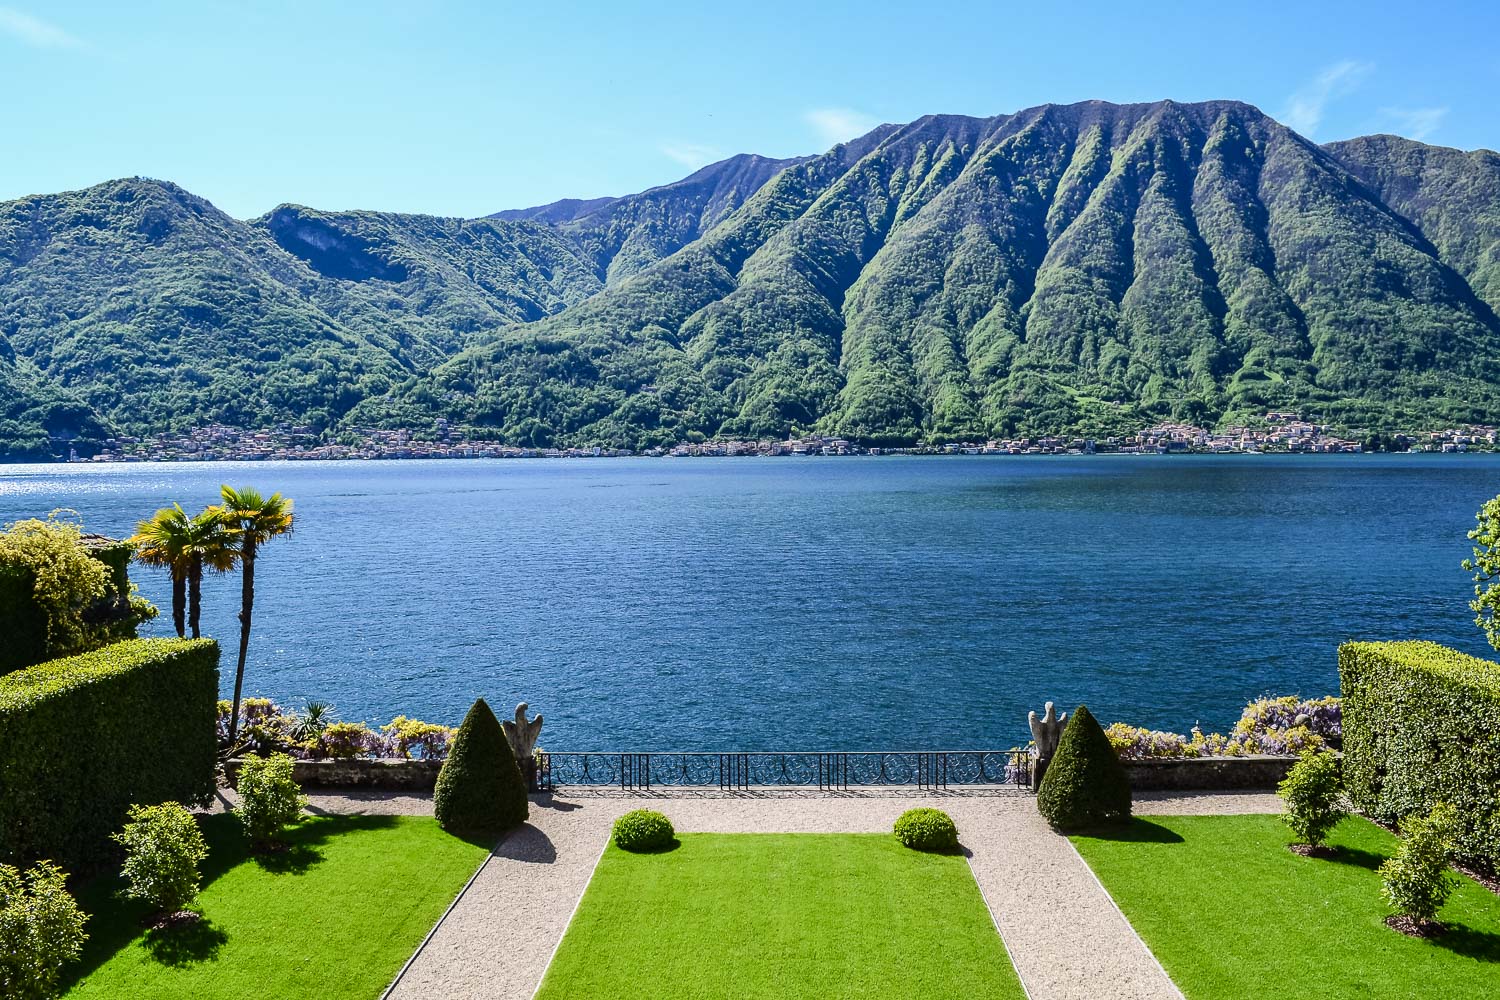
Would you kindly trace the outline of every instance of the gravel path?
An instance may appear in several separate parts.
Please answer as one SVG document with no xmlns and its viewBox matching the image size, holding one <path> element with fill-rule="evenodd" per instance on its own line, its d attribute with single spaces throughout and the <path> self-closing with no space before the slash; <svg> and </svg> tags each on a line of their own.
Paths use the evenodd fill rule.
<svg viewBox="0 0 1500 1000">
<path fill-rule="evenodd" d="M 393 999 L 524 1000 L 532 996 L 603 851 L 613 819 L 630 808 L 649 807 L 665 811 L 682 832 L 884 832 L 904 809 L 926 804 L 947 810 L 957 822 L 975 876 L 1032 1000 L 1181 1000 L 1181 996 L 1066 838 L 1055 836 L 1037 814 L 1032 796 L 1011 790 L 943 794 L 864 790 L 835 794 L 778 790 L 745 793 L 681 790 L 662 794 L 574 790 L 534 800 L 530 822 L 502 842 L 387 995 Z M 1154 794 L 1137 796 L 1139 814 L 1258 813 L 1279 811 L 1279 800 L 1267 794 Z M 430 800 L 415 795 L 313 796 L 315 807 L 328 812 L 431 812 Z"/>
</svg>

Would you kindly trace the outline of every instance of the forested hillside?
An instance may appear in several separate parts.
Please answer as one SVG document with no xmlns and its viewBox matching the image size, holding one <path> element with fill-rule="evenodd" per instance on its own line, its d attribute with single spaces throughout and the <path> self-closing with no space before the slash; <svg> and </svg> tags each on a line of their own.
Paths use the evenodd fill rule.
<svg viewBox="0 0 1500 1000">
<path fill-rule="evenodd" d="M 284 206 L 245 223 L 168 183 L 138 179 L 0 204 L 0 454 L 36 456 L 113 433 L 140 433 L 201 424 L 430 427 L 438 415 L 507 443 L 644 445 L 704 436 L 769 436 L 813 429 L 878 444 L 1047 432 L 1120 433 L 1164 417 L 1219 424 L 1291 408 L 1347 428 L 1391 430 L 1500 418 L 1500 159 L 1381 135 L 1318 147 L 1243 103 L 1120 105 L 1092 102 L 987 118 L 936 116 L 882 128 L 818 157 L 782 161 L 741 155 L 640 195 L 558 203 L 471 220 Z"/>
<path fill-rule="evenodd" d="M 549 320 L 509 331 L 441 366 L 412 392 L 453 419 L 498 430 L 511 439 L 643 443 L 706 434 L 759 436 L 812 427 L 864 441 L 890 443 L 1055 431 L 1107 434 L 1163 417 L 1212 422 L 1241 420 L 1273 408 L 1300 409 L 1344 426 L 1387 428 L 1500 417 L 1500 325 L 1455 267 L 1337 159 L 1246 104 L 1164 104 L 1051 106 L 989 119 L 938 116 L 890 129 L 783 171 L 723 224 L 667 260 Z"/>
</svg>

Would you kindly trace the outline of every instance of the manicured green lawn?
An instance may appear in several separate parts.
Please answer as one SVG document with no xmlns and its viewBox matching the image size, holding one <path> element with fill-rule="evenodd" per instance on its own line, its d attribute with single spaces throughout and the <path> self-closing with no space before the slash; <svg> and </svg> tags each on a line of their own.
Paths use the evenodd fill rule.
<svg viewBox="0 0 1500 1000">
<path fill-rule="evenodd" d="M 1500 899 L 1466 877 L 1438 917 L 1452 929 L 1439 940 L 1410 940 L 1384 926 L 1385 909 L 1375 868 L 1394 850 L 1396 838 L 1359 817 L 1343 820 L 1329 843 L 1339 848 L 1336 859 L 1302 858 L 1285 849 L 1292 838 L 1275 816 L 1154 817 L 1137 819 L 1121 839 L 1075 837 L 1073 842 L 1189 1000 L 1256 1000 L 1269 996 L 1305 996 L 1328 1000 L 1378 999 L 1463 1000 L 1500 996 Z"/>
<path fill-rule="evenodd" d="M 90 938 L 69 997 L 175 1000 L 234 1000 L 305 997 L 375 1000 L 488 853 L 486 848 L 446 835 L 430 817 L 323 817 L 307 819 L 289 832 L 290 852 L 254 859 L 233 816 L 214 816 L 204 824 L 212 855 L 204 865 L 205 887 L 198 904 L 206 920 L 166 934 L 142 932 L 143 906 L 116 898 L 117 884 L 106 880 L 88 887 L 79 902 L 92 916 L 86 928 Z"/>
<path fill-rule="evenodd" d="M 904 848 L 890 835 L 687 834 L 669 853 L 634 855 L 609 847 L 602 859 L 537 994 L 546 1000 L 634 997 L 705 1000 L 720 998 L 1021 998 L 1024 994 L 964 857 L 921 854 Z"/>
</svg>

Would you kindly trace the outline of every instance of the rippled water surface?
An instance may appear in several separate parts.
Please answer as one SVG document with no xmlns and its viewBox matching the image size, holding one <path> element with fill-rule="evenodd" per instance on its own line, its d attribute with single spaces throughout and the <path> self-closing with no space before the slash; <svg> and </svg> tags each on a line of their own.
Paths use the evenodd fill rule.
<svg viewBox="0 0 1500 1000">
<path fill-rule="evenodd" d="M 214 500 L 221 481 L 285 492 L 297 501 L 296 535 L 267 549 L 260 565 L 247 690 L 294 704 L 310 696 L 334 701 L 343 717 L 381 722 L 398 713 L 455 722 L 480 694 L 502 713 L 524 698 L 547 717 L 542 743 L 553 749 L 786 749 L 1008 746 L 1025 736 L 1024 713 L 1044 700 L 1089 704 L 1098 716 L 1176 729 L 1231 726 L 1246 698 L 1266 692 L 1320 694 L 1337 690 L 1336 645 L 1347 638 L 1431 637 L 1483 656 L 1488 650 L 1467 609 L 1466 535 L 1480 502 L 1500 492 L 1500 460 L 1486 456 L 520 460 L 0 467 L 0 522 L 73 507 L 91 530 L 128 535 L 135 521 L 173 499 L 192 510 Z M 205 585 L 205 628 L 224 642 L 226 678 L 232 682 L 238 583 L 229 577 Z M 171 606 L 165 574 L 139 567 L 132 574 L 165 613 Z M 150 631 L 170 632 L 169 612 Z"/>
</svg>

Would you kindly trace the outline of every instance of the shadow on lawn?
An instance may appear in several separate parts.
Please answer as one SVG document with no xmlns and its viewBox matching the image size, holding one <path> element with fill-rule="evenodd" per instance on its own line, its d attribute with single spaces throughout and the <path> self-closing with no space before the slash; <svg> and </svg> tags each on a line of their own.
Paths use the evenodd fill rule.
<svg viewBox="0 0 1500 1000">
<path fill-rule="evenodd" d="M 301 875 L 323 859 L 322 845 L 341 835 L 352 832 L 387 828 L 395 825 L 396 817 L 384 815 L 312 816 L 283 832 L 284 850 L 251 852 L 242 832 L 236 828 L 234 848 L 223 852 L 223 867 L 211 873 L 206 867 L 204 874 L 205 885 L 247 857 L 263 870 L 275 875 Z M 211 838 L 209 865 L 213 866 L 217 854 Z"/>
<path fill-rule="evenodd" d="M 229 940 L 227 934 L 213 924 L 211 920 L 204 918 L 193 923 L 168 929 L 152 929 L 146 932 L 144 941 L 146 949 L 154 961 L 167 966 L 178 967 L 216 959 L 222 946 Z"/>
<path fill-rule="evenodd" d="M 1462 924 L 1449 924 L 1445 932 L 1438 936 L 1430 939 L 1431 943 L 1460 955 L 1479 961 L 1489 963 L 1500 963 L 1500 934 L 1486 931 L 1479 931 Z"/>
<path fill-rule="evenodd" d="M 213 925 L 210 914 L 195 924 L 178 927 L 168 931 L 143 931 L 143 923 L 148 909 L 145 904 L 119 896 L 123 884 L 117 875 L 102 875 L 80 885 L 76 898 L 89 919 L 85 929 L 89 936 L 79 961 L 65 969 L 62 987 L 65 992 L 139 939 L 154 960 L 170 966 L 214 960 L 227 940 L 225 933 Z M 203 818 L 201 826 L 210 854 L 201 867 L 202 885 L 205 889 L 231 869 L 249 862 L 274 875 L 301 875 L 324 857 L 320 847 L 343 833 L 389 827 L 397 822 L 394 816 L 364 815 L 309 818 L 287 831 L 284 838 L 291 847 L 279 855 L 254 855 L 238 821 L 233 815 L 217 814 Z"/>
<path fill-rule="evenodd" d="M 1448 924 L 1447 930 L 1438 936 L 1426 939 L 1430 944 L 1469 958 L 1488 963 L 1500 963 L 1500 934 L 1473 929 L 1463 924 Z M 1370 871 L 1377 871 L 1390 855 L 1343 845 L 1332 845 L 1332 854 L 1316 859 L 1325 863 L 1350 865 Z"/>
<path fill-rule="evenodd" d="M 1330 853 L 1311 859 L 1331 863 L 1348 865 L 1374 871 L 1387 860 L 1388 855 L 1344 845 L 1330 844 L 1328 848 Z"/>
<path fill-rule="evenodd" d="M 1129 843 L 1180 844 L 1185 842 L 1182 836 L 1169 828 L 1142 818 L 1134 817 L 1128 824 L 1108 827 L 1099 827 L 1077 831 L 1081 835 L 1100 840 Z"/>
</svg>

